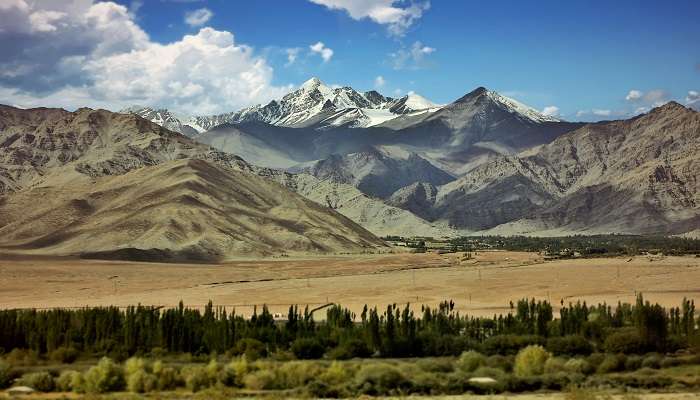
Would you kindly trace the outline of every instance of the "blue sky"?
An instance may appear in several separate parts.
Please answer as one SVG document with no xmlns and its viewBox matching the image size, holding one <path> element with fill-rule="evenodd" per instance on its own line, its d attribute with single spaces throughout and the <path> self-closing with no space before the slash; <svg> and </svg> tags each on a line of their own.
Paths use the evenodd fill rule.
<svg viewBox="0 0 700 400">
<path fill-rule="evenodd" d="M 115 52 L 96 56 L 97 41 L 80 68 L 92 78 L 61 87 L 63 94 L 70 90 L 79 93 L 68 107 L 82 100 L 111 106 L 141 100 L 175 108 L 214 112 L 274 97 L 316 75 L 328 84 L 348 85 L 364 91 L 375 88 L 388 95 L 402 95 L 412 90 L 438 103 L 447 103 L 482 85 L 542 110 L 546 108 L 568 120 L 593 120 L 626 117 L 668 100 L 697 104 L 700 83 L 700 6 L 699 1 L 674 1 L 667 5 L 657 1 L 478 1 L 305 0 L 205 1 L 183 0 L 118 0 L 127 9 L 130 22 L 147 35 L 147 41 L 136 32 L 130 38 L 134 49 L 158 55 L 157 45 L 181 43 L 186 35 L 197 35 L 203 27 L 233 35 L 225 46 L 246 53 L 243 60 L 233 58 L 211 70 L 211 75 L 234 71 L 242 77 L 254 76 L 253 83 L 239 87 L 225 82 L 203 83 L 202 78 L 168 73 L 166 79 L 156 74 L 163 68 L 153 64 L 148 71 L 123 72 L 137 62 Z M 21 86 L 16 78 L 0 80 L 0 99 L 33 105 L 43 95 L 44 99 L 61 98 L 54 92 Z M 124 76 L 153 74 L 149 81 L 136 88 L 129 87 L 129 79 L 113 84 Z M 142 56 L 138 62 L 157 63 L 160 56 Z M 174 80 L 178 82 L 172 92 L 182 97 L 179 101 L 168 98 Z M 220 88 L 227 88 L 219 97 L 210 93 Z M 163 92 L 159 95 L 143 94 L 148 90 Z M 235 91 L 254 91 L 256 95 L 240 94 Z M 108 79 L 111 86 L 106 87 L 100 80 Z M 150 82 L 164 82 L 154 89 Z M 113 68 L 121 62 L 128 67 Z M 216 60 L 216 54 L 206 54 Z"/>
</svg>

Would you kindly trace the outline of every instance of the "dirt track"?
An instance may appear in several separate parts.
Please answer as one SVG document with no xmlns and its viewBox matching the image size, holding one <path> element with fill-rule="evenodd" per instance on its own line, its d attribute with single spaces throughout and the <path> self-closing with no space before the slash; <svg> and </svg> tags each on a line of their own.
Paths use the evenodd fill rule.
<svg viewBox="0 0 700 400">
<path fill-rule="evenodd" d="M 186 305 L 201 306 L 209 300 L 247 315 L 254 305 L 268 304 L 274 312 L 286 312 L 289 304 L 310 305 L 338 302 L 358 312 L 366 304 L 384 306 L 391 303 L 434 304 L 446 299 L 455 300 L 458 310 L 478 315 L 489 315 L 508 310 L 509 301 L 527 297 L 549 299 L 555 304 L 579 300 L 614 303 L 633 300 L 636 292 L 643 292 L 648 299 L 669 306 L 677 306 L 683 297 L 700 300 L 700 257 L 645 257 L 544 261 L 537 253 L 495 252 L 478 252 L 476 259 L 464 261 L 461 254 L 395 254 L 346 257 L 244 261 L 220 265 L 163 264 L 66 259 L 16 257 L 0 260 L 0 308 L 80 307 L 87 305 L 113 305 L 122 306 L 138 304 L 174 306 L 182 299 Z"/>
</svg>

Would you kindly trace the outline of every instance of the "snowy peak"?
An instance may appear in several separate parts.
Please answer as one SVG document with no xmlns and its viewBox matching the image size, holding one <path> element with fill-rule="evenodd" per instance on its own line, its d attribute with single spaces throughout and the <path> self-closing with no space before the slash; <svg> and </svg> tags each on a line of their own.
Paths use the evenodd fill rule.
<svg viewBox="0 0 700 400">
<path fill-rule="evenodd" d="M 479 104 L 479 103 L 495 105 L 501 109 L 523 119 L 538 123 L 549 122 L 560 122 L 560 120 L 552 116 L 548 116 L 541 113 L 535 109 L 519 102 L 511 98 L 502 95 L 496 92 L 483 87 L 479 87 L 456 101 L 452 104 L 470 103 Z"/>
</svg>

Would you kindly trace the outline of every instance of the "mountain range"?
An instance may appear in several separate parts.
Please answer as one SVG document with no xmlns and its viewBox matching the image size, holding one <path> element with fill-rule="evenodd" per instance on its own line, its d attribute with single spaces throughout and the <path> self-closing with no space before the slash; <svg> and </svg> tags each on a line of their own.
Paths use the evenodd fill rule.
<svg viewBox="0 0 700 400">
<path fill-rule="evenodd" d="M 0 105 L 0 247 L 7 251 L 170 260 L 221 260 L 250 255 L 379 251 L 386 245 L 376 236 L 450 236 L 473 233 L 547 235 L 607 233 L 683 234 L 700 229 L 700 114 L 673 101 L 632 119 L 586 124 L 559 120 L 481 86 L 449 104 L 437 105 L 415 94 L 395 99 L 374 91 L 360 92 L 348 87 L 331 88 L 314 77 L 282 98 L 263 105 L 214 116 L 184 117 L 168 110 L 133 106 L 119 113 L 83 108 L 74 112 L 44 108 L 24 110 Z"/>
</svg>

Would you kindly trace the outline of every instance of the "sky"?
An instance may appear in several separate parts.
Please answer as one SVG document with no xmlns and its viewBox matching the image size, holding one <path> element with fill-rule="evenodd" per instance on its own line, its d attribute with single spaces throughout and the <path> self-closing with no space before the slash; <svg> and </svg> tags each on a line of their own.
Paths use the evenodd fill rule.
<svg viewBox="0 0 700 400">
<path fill-rule="evenodd" d="M 696 0 L 663 2 L 647 0 L 528 1 L 374 0 L 117 0 L 111 2 L 92 0 L 0 0 L 0 103 L 23 107 L 45 106 L 72 109 L 84 106 L 117 110 L 135 104 L 163 107 L 185 114 L 211 114 L 232 111 L 280 97 L 315 75 L 328 85 L 350 86 L 361 91 L 375 89 L 391 97 L 414 92 L 443 105 L 482 85 L 531 106 L 544 113 L 573 121 L 589 121 L 630 117 L 671 100 L 700 109 L 700 3 Z"/>
</svg>

